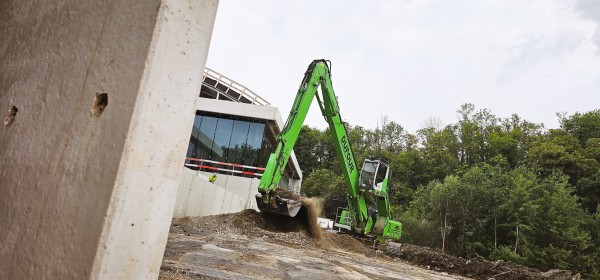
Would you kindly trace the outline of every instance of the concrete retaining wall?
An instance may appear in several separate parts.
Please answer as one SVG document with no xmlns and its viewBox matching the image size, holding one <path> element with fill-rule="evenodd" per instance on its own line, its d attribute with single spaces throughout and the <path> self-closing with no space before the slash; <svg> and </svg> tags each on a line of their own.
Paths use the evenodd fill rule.
<svg viewBox="0 0 600 280">
<path fill-rule="evenodd" d="M 212 174 L 207 172 L 195 171 L 187 168 L 183 168 L 182 177 L 178 189 L 173 218 L 204 216 L 238 212 L 242 210 L 251 208 L 257 210 L 254 196 L 258 193 L 258 184 L 260 180 L 256 179 L 218 174 L 217 179 L 214 184 L 209 182 L 208 177 Z"/>
</svg>

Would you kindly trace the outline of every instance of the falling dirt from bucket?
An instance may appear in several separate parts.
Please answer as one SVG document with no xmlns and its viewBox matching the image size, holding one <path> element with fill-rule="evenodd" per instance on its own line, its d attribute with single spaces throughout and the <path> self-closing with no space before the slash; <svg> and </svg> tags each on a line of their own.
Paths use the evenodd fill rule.
<svg viewBox="0 0 600 280">
<path fill-rule="evenodd" d="M 284 198 L 302 202 L 302 208 L 296 217 L 292 218 L 283 216 L 277 217 L 278 223 L 289 224 L 295 224 L 299 221 L 310 236 L 315 239 L 320 241 L 323 238 L 321 229 L 318 223 L 318 218 L 321 213 L 322 205 L 322 199 L 318 198 L 307 198 L 281 188 L 276 191 L 277 196 Z"/>
<path fill-rule="evenodd" d="M 320 241 L 323 239 L 323 232 L 318 222 L 318 218 L 321 214 L 322 206 L 322 198 L 303 198 L 302 201 L 304 214 L 303 212 L 304 217 L 298 217 L 304 219 L 303 223 L 304 223 L 308 231 L 313 238 Z"/>
</svg>

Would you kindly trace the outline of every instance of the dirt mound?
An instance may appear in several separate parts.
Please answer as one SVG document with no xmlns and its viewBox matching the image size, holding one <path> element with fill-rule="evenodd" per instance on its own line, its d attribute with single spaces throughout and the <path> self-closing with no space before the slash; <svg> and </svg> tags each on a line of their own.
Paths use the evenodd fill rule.
<svg viewBox="0 0 600 280">
<path fill-rule="evenodd" d="M 233 232 L 253 235 L 257 233 L 263 233 L 263 231 L 274 232 L 295 232 L 300 231 L 304 228 L 300 221 L 289 218 L 287 219 L 279 219 L 284 216 L 264 212 L 260 213 L 252 209 L 248 209 L 237 213 L 216 215 L 212 216 L 196 217 L 188 217 L 177 219 L 173 219 L 171 232 L 189 234 L 210 233 Z"/>
<path fill-rule="evenodd" d="M 253 238 L 261 238 L 294 247 L 301 246 L 318 246 L 318 240 L 311 238 L 310 230 L 302 220 L 275 214 L 263 212 L 258 212 L 252 209 L 249 209 L 236 213 L 201 217 L 173 219 L 171 228 L 171 232 L 189 235 L 200 235 L 227 234 L 231 233 L 244 235 Z"/>
<path fill-rule="evenodd" d="M 323 243 L 330 249 L 334 248 L 336 249 L 362 254 L 368 257 L 373 257 L 378 255 L 376 251 L 371 248 L 364 243 L 347 234 L 326 234 Z"/>
<path fill-rule="evenodd" d="M 348 235 L 342 234 L 325 234 L 316 221 L 316 217 L 320 211 L 320 200 L 304 200 L 307 206 L 303 213 L 298 214 L 304 216 L 292 218 L 280 215 L 264 212 L 259 212 L 249 209 L 236 213 L 201 217 L 173 219 L 170 232 L 188 235 L 205 235 L 234 233 L 243 235 L 253 238 L 260 238 L 293 247 L 333 248 L 371 256 L 375 256 L 376 252 L 361 242 Z M 306 221 L 314 221 L 308 225 Z"/>
<path fill-rule="evenodd" d="M 429 248 L 406 244 L 401 247 L 399 255 L 392 255 L 410 263 L 438 271 L 442 271 L 479 279 L 501 279 L 514 280 L 537 279 L 572 279 L 571 272 L 564 270 L 552 270 L 543 273 L 538 270 L 509 262 L 500 260 L 496 261 L 489 261 L 482 257 L 476 257 L 470 260 L 445 254 Z"/>
</svg>

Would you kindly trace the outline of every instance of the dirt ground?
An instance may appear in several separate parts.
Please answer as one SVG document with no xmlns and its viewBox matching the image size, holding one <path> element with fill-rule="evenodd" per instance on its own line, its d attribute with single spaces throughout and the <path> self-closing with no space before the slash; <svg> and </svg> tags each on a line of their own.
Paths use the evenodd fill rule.
<svg viewBox="0 0 600 280">
<path fill-rule="evenodd" d="M 538 279 L 579 279 L 580 275 L 572 276 L 572 272 L 565 270 L 550 270 L 546 272 L 540 272 L 539 270 L 500 260 L 496 261 L 491 261 L 481 257 L 476 257 L 469 260 L 441 253 L 430 248 L 404 244 L 400 250 L 400 254 L 394 254 L 394 256 L 407 261 L 413 264 L 426 267 L 433 270 L 449 272 L 449 273 L 471 277 L 479 279 L 504 279 L 515 280 Z"/>
<path fill-rule="evenodd" d="M 316 235 L 301 219 L 285 217 L 266 213 L 259 213 L 253 210 L 245 210 L 239 213 L 193 218 L 173 219 L 167 246 L 163 260 L 159 279 L 358 279 L 571 279 L 570 272 L 560 271 L 551 271 L 544 273 L 528 268 L 505 262 L 492 262 L 479 258 L 468 260 L 445 255 L 431 249 L 409 245 L 402 246 L 398 254 L 390 256 L 379 250 L 374 250 L 367 244 L 361 242 L 348 235 L 322 232 Z"/>
</svg>

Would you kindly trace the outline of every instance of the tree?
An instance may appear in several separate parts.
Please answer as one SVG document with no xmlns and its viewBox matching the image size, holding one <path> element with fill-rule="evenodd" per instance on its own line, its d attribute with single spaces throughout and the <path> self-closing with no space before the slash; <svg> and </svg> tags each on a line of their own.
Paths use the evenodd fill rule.
<svg viewBox="0 0 600 280">
<path fill-rule="evenodd" d="M 339 181 L 340 176 L 335 174 L 327 169 L 315 169 L 308 177 L 303 180 L 302 188 L 302 192 L 306 194 L 306 196 L 311 197 L 326 197 L 326 196 L 337 192 L 337 187 L 340 182 Z"/>
<path fill-rule="evenodd" d="M 443 122 L 441 118 L 437 116 L 430 116 L 426 118 L 425 118 L 422 125 L 425 129 L 427 129 L 431 128 L 435 131 L 439 131 L 444 128 Z"/>
<path fill-rule="evenodd" d="M 511 172 L 511 185 L 507 191 L 507 200 L 499 207 L 507 214 L 508 218 L 504 224 L 506 226 L 511 227 L 515 230 L 509 232 L 508 236 L 513 236 L 512 249 L 513 253 L 520 256 L 529 250 L 529 240 L 532 221 L 537 213 L 539 207 L 532 198 L 536 184 L 536 178 L 535 174 L 525 169 L 519 169 Z"/>
<path fill-rule="evenodd" d="M 576 183 L 580 175 L 578 163 L 582 158 L 579 152 L 581 148 L 577 139 L 573 136 L 557 130 L 551 130 L 548 134 L 543 137 L 538 138 L 536 145 L 532 147 L 528 155 L 528 162 L 544 176 L 548 176 L 557 170 L 561 171 L 568 175 L 572 184 Z"/>
<path fill-rule="evenodd" d="M 481 133 L 481 129 L 473 119 L 473 115 L 475 111 L 475 105 L 468 103 L 461 105 L 461 109 L 456 112 L 459 114 L 459 121 L 456 127 L 457 135 L 460 143 L 459 158 L 461 164 L 465 164 L 470 166 L 480 161 L 479 152 L 480 145 L 482 144 Z"/>
<path fill-rule="evenodd" d="M 388 158 L 392 155 L 404 150 L 405 139 L 404 136 L 404 128 L 399 124 L 393 121 L 390 121 L 389 117 L 384 115 L 378 118 L 377 128 L 373 131 L 369 140 L 372 144 L 371 149 L 371 154 L 374 156 Z"/>
<path fill-rule="evenodd" d="M 335 147 L 335 143 L 337 140 L 331 131 L 329 127 L 327 127 L 320 136 L 319 141 L 319 148 L 318 152 L 320 157 L 320 163 L 323 168 L 327 168 L 334 171 L 338 174 L 341 174 L 342 169 L 338 159 L 337 158 L 337 152 Z"/>
<path fill-rule="evenodd" d="M 360 126 L 347 126 L 348 134 L 349 141 L 351 145 L 353 151 L 356 156 L 364 154 L 370 147 L 370 143 L 367 142 L 367 136 L 368 130 Z"/>
<path fill-rule="evenodd" d="M 588 210 L 589 213 L 595 213 L 592 211 L 595 211 L 600 203 L 600 171 L 590 176 L 582 178 L 577 181 L 577 187 L 578 193 L 581 198 L 581 202 L 583 207 Z"/>
<path fill-rule="evenodd" d="M 593 279 L 600 279 L 600 266 L 597 264 L 600 264 L 600 250 L 597 249 L 600 248 L 600 205 L 598 205 L 594 215 L 590 220 L 589 231 L 592 235 L 591 238 L 594 244 L 586 253 L 589 257 L 589 266 L 585 271 L 589 272 L 588 278 Z"/>
<path fill-rule="evenodd" d="M 404 145 L 405 141 L 404 134 L 404 128 L 399 124 L 393 121 L 383 121 L 382 118 L 381 127 L 381 132 L 383 140 L 383 148 L 391 155 L 396 154 L 404 150 Z"/>
<path fill-rule="evenodd" d="M 322 132 L 318 128 L 314 128 L 304 125 L 301 129 L 298 138 L 294 147 L 294 152 L 299 164 L 302 169 L 304 177 L 308 177 L 314 169 L 323 168 L 322 157 L 319 153 L 322 153 L 320 145 L 321 136 Z"/>
<path fill-rule="evenodd" d="M 564 115 L 558 115 L 561 127 L 564 131 L 576 137 L 584 147 L 587 143 L 588 139 L 595 138 L 600 138 L 600 109 L 591 111 L 582 114 L 578 112 L 568 117 Z"/>
<path fill-rule="evenodd" d="M 543 269 L 555 268 L 568 269 L 576 269 L 579 263 L 586 263 L 585 258 L 578 253 L 585 250 L 591 245 L 590 235 L 584 228 L 588 220 L 588 216 L 581 208 L 576 197 L 571 194 L 572 190 L 568 186 L 567 178 L 557 171 L 548 177 L 541 179 L 536 177 L 535 173 L 524 169 L 512 171 L 513 184 L 509 191 L 508 196 L 503 208 L 509 215 L 507 225 L 514 227 L 510 234 L 514 239 L 514 244 L 505 246 L 513 248 L 513 253 L 519 256 L 518 261 L 526 265 L 533 266 Z"/>
<path fill-rule="evenodd" d="M 539 267 L 546 269 L 552 268 L 571 269 L 578 269 L 577 264 L 586 262 L 580 252 L 585 251 L 590 245 L 590 236 L 588 232 L 584 230 L 584 225 L 588 223 L 589 216 L 581 209 L 576 197 L 572 195 L 573 190 L 568 185 L 567 177 L 559 173 L 556 173 L 551 176 L 540 181 L 536 193 L 536 202 L 539 206 L 539 214 L 534 221 L 535 243 L 537 250 L 532 250 L 531 263 Z"/>
<path fill-rule="evenodd" d="M 584 148 L 576 137 L 561 130 L 552 130 L 545 135 L 538 138 L 528 154 L 527 161 L 531 167 L 538 171 L 544 178 L 556 172 L 561 172 L 568 176 L 568 181 L 571 186 L 575 186 L 575 192 L 580 198 L 583 205 L 590 214 L 594 212 L 599 201 L 600 189 L 600 163 L 596 160 L 598 147 L 596 138 L 592 138 L 588 139 L 588 145 Z"/>
<path fill-rule="evenodd" d="M 430 179 L 442 180 L 447 176 L 453 173 L 458 166 L 457 158 L 458 148 L 458 141 L 453 127 L 448 126 L 443 130 L 437 133 L 432 129 L 423 129 L 419 131 L 423 144 L 422 153 L 427 171 L 430 175 Z"/>
<path fill-rule="evenodd" d="M 498 186 L 502 185 L 498 178 L 501 174 L 501 169 L 488 165 L 471 168 L 462 177 L 448 176 L 443 182 L 435 181 L 430 182 L 427 186 L 418 188 L 414 198 L 405 216 L 411 219 L 418 217 L 427 221 L 412 226 L 418 226 L 417 231 L 427 228 L 435 227 L 439 237 L 438 241 L 426 240 L 420 240 L 440 247 L 443 251 L 447 251 L 464 256 L 471 256 L 475 254 L 488 255 L 495 241 L 495 224 L 503 196 L 499 191 Z M 412 228 L 406 230 L 412 233 Z"/>
<path fill-rule="evenodd" d="M 456 177 L 448 177 L 443 184 L 435 181 L 430 185 L 431 191 L 429 205 L 430 203 L 431 213 L 436 218 L 430 217 L 437 220 L 439 224 L 439 229 L 441 240 L 441 250 L 443 254 L 445 252 L 447 236 L 451 233 L 453 228 L 451 222 L 448 217 L 451 211 L 450 207 L 451 207 L 450 203 L 454 198 L 451 193 L 454 186 L 458 184 L 458 181 Z"/>
</svg>

